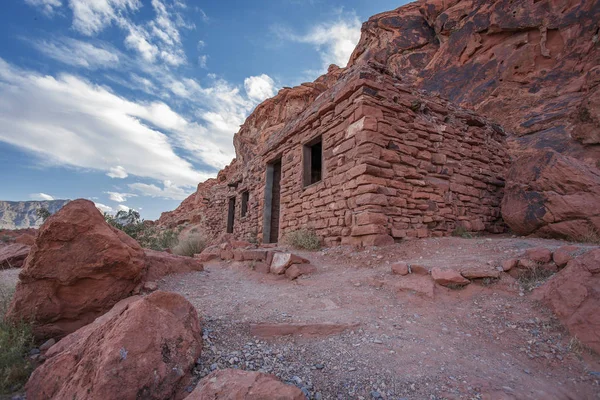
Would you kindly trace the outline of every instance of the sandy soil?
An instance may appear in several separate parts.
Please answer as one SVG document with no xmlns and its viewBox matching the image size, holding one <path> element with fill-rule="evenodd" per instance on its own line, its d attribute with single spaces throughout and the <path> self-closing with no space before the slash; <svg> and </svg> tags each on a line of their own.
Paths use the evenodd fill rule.
<svg viewBox="0 0 600 400">
<path fill-rule="evenodd" d="M 359 250 L 341 247 L 315 252 L 298 252 L 319 268 L 317 273 L 292 282 L 285 279 L 252 271 L 249 263 L 208 263 L 204 272 L 166 277 L 160 284 L 160 289 L 179 292 L 194 304 L 203 319 L 206 347 L 197 367 L 200 378 L 215 368 L 234 367 L 270 372 L 302 388 L 312 399 L 600 399 L 600 359 L 579 346 L 544 307 L 532 301 L 519 283 L 506 274 L 497 282 L 473 283 L 460 291 L 435 286 L 433 299 L 411 291 L 398 291 L 396 283 L 407 278 L 390 274 L 390 264 L 396 261 L 407 261 L 431 267 L 474 268 L 495 268 L 502 259 L 522 254 L 525 249 L 541 245 L 551 248 L 566 244 L 559 241 L 502 237 L 472 239 L 448 238 L 411 241 L 384 248 Z M 286 336 L 258 337 L 260 325 L 265 323 L 309 324 L 317 324 L 305 332 Z M 345 332 L 326 335 L 331 323 L 347 325 Z M 277 333 L 277 327 L 267 327 L 270 333 Z"/>
</svg>

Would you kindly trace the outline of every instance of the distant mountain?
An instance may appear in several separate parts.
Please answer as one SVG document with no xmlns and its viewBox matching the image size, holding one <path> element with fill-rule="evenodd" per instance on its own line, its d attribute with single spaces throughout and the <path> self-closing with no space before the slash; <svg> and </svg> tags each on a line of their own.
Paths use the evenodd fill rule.
<svg viewBox="0 0 600 400">
<path fill-rule="evenodd" d="M 43 208 L 47 209 L 53 215 L 71 200 L 53 200 L 51 201 L 0 201 L 0 229 L 14 229 L 35 228 L 40 226 L 43 222 L 42 218 L 38 217 L 36 213 L 38 209 Z"/>
</svg>

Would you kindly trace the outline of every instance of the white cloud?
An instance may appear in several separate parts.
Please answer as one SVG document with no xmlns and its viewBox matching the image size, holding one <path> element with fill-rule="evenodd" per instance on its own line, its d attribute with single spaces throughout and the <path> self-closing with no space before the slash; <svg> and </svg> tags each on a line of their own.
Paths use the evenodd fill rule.
<svg viewBox="0 0 600 400">
<path fill-rule="evenodd" d="M 121 166 L 117 166 L 115 167 L 111 167 L 110 166 L 109 171 L 106 175 L 112 178 L 123 179 L 128 177 L 129 176 L 125 169 Z"/>
<path fill-rule="evenodd" d="M 272 78 L 265 74 L 258 76 L 253 76 L 249 77 L 244 80 L 244 86 L 247 94 L 250 99 L 257 101 L 262 101 L 266 99 L 274 96 L 276 92 L 275 87 L 275 83 Z"/>
<path fill-rule="evenodd" d="M 25 3 L 31 6 L 36 7 L 40 7 L 43 13 L 49 16 L 51 16 L 55 13 L 56 9 L 61 8 L 62 4 L 61 0 L 25 0 Z"/>
<path fill-rule="evenodd" d="M 275 31 L 281 38 L 301 43 L 313 44 L 321 57 L 323 64 L 323 69 L 325 72 L 330 64 L 335 64 L 341 67 L 346 66 L 353 51 L 360 39 L 361 31 L 361 22 L 355 14 L 342 15 L 335 21 L 323 23 L 313 26 L 305 35 L 299 35 L 294 33 L 287 29 L 281 27 L 275 28 Z"/>
<path fill-rule="evenodd" d="M 200 55 L 198 59 L 198 65 L 202 68 L 206 69 L 207 68 L 207 64 L 208 56 L 206 55 Z"/>
<path fill-rule="evenodd" d="M 187 190 L 177 186 L 173 185 L 168 179 L 163 182 L 163 189 L 153 184 L 148 184 L 140 183 L 128 184 L 129 188 L 142 194 L 146 196 L 157 197 L 176 200 L 183 200 L 189 196 L 194 191 L 193 189 Z"/>
<path fill-rule="evenodd" d="M 105 88 L 97 86 L 71 75 L 64 75 L 57 77 L 43 76 L 27 71 L 14 68 L 0 58 L 0 140 L 29 150 L 56 164 L 95 169 L 111 173 L 111 167 L 119 166 L 132 175 L 156 179 L 160 181 L 171 180 L 177 185 L 195 186 L 199 181 L 212 175 L 196 171 L 190 163 L 177 155 L 171 145 L 172 140 L 179 141 L 179 137 L 196 134 L 196 126 L 173 112 L 169 113 L 154 114 L 160 107 L 156 104 L 151 105 L 135 103 L 114 94 Z M 173 139 L 150 125 L 175 128 Z M 161 115 L 167 115 L 171 118 L 164 122 Z M 207 163 L 216 160 L 208 158 Z"/>
<path fill-rule="evenodd" d="M 121 204 L 117 206 L 117 211 L 126 211 L 126 212 L 130 210 L 131 208 L 125 205 L 123 205 Z"/>
<path fill-rule="evenodd" d="M 128 197 L 135 197 L 138 195 L 127 193 L 112 192 L 108 191 L 109 192 L 104 192 L 109 195 L 109 199 L 116 202 L 121 203 L 126 202 Z"/>
<path fill-rule="evenodd" d="M 135 11 L 140 8 L 142 4 L 139 0 L 70 0 L 69 4 L 73 12 L 73 27 L 78 31 L 89 36 L 95 35 L 114 22 L 119 22 L 128 11 Z"/>
<path fill-rule="evenodd" d="M 114 211 L 115 210 L 111 207 L 100 203 L 94 203 L 97 209 L 98 208 L 101 212 L 106 213 L 113 213 Z"/>
<path fill-rule="evenodd" d="M 197 46 L 198 50 L 199 50 L 203 49 L 206 45 L 206 44 L 203 40 L 199 40 L 197 44 Z"/>
<path fill-rule="evenodd" d="M 97 46 L 90 43 L 70 38 L 62 37 L 62 38 L 47 40 L 40 40 L 33 42 L 34 46 L 42 53 L 54 59 L 69 65 L 91 69 L 104 68 L 116 68 L 119 63 L 119 51 L 104 44 Z"/>
<path fill-rule="evenodd" d="M 30 195 L 30 198 L 34 200 L 38 200 L 49 201 L 54 200 L 54 197 L 50 195 L 43 193 L 36 193 Z"/>
</svg>

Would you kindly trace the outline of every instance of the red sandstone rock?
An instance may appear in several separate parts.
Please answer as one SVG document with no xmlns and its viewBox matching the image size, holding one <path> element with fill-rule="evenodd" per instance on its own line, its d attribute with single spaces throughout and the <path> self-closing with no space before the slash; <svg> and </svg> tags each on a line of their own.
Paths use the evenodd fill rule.
<svg viewBox="0 0 600 400">
<path fill-rule="evenodd" d="M 143 277 L 145 258 L 143 250 L 134 239 L 107 224 L 93 202 L 80 199 L 71 202 L 49 218 L 40 229 L 25 265 L 19 276 L 20 280 L 17 286 L 15 295 L 7 315 L 8 319 L 35 319 L 34 332 L 38 337 L 50 337 L 64 336 L 91 322 L 98 316 L 112 307 L 115 303 L 129 295 Z"/>
<path fill-rule="evenodd" d="M 203 270 L 203 265 L 198 259 L 194 258 L 175 255 L 169 253 L 147 249 L 144 249 L 145 257 L 146 272 L 144 278 L 147 281 L 155 281 L 167 275 L 180 273 L 184 273 Z"/>
<path fill-rule="evenodd" d="M 301 390 L 292 385 L 287 385 L 281 382 L 274 376 L 251 371 L 244 371 L 233 369 L 226 369 L 213 372 L 201 380 L 196 388 L 185 400 L 206 400 L 210 399 L 229 400 L 303 400 L 306 398 Z"/>
<path fill-rule="evenodd" d="M 507 272 L 518 266 L 519 260 L 517 259 L 506 259 L 508 260 L 503 260 L 501 263 L 502 268 L 504 272 Z"/>
<path fill-rule="evenodd" d="M 75 399 L 103 400 L 117 397 L 121 399 L 161 399 L 182 398 L 182 386 L 190 384 L 191 370 L 202 349 L 201 331 L 196 311 L 190 303 L 178 294 L 158 291 L 142 298 L 136 297 L 127 299 L 117 304 L 113 309 L 90 324 L 67 336 L 50 348 L 46 355 L 46 361 L 34 371 L 26 387 L 27 399 Z"/>
<path fill-rule="evenodd" d="M 35 242 L 35 235 L 25 233 L 19 236 L 15 239 L 15 243 L 22 244 L 29 246 L 33 246 Z"/>
<path fill-rule="evenodd" d="M 588 233 L 600 230 L 600 171 L 588 167 L 579 161 L 549 150 L 543 150 L 525 155 L 516 161 L 508 175 L 505 196 L 502 202 L 502 214 L 504 219 L 514 232 L 521 235 L 534 234 L 557 237 L 578 239 Z"/>
<path fill-rule="evenodd" d="M 583 252 L 582 249 L 577 246 L 563 246 L 553 252 L 553 260 L 558 267 L 562 267 L 566 266 L 569 261 L 575 257 L 579 253 Z"/>
<path fill-rule="evenodd" d="M 250 324 L 250 331 L 252 335 L 267 338 L 292 335 L 301 335 L 304 337 L 318 337 L 339 334 L 347 330 L 358 327 L 358 324 L 315 323 L 259 323 L 259 324 Z"/>
<path fill-rule="evenodd" d="M 210 246 L 205 249 L 199 254 L 195 254 L 193 258 L 197 258 L 200 262 L 206 262 L 218 259 L 222 258 L 221 257 L 221 250 L 219 246 L 213 245 L 215 246 Z"/>
<path fill-rule="evenodd" d="M 548 263 L 552 261 L 552 251 L 546 248 L 540 247 L 529 249 L 525 252 L 525 257 L 530 260 L 539 263 L 544 264 Z"/>
<path fill-rule="evenodd" d="M 4 246 L 0 246 L 0 269 L 14 268 L 18 268 L 22 267 L 24 263 L 26 258 L 30 251 L 30 246 L 23 244 L 15 243 Z"/>
<path fill-rule="evenodd" d="M 405 292 L 412 293 L 432 299 L 434 296 L 434 290 L 435 284 L 429 276 L 410 274 L 389 282 L 384 282 L 389 285 L 394 289 L 400 292 Z"/>
<path fill-rule="evenodd" d="M 429 275 L 430 273 L 430 269 L 429 267 L 417 264 L 410 264 L 410 272 L 411 274 L 422 275 Z"/>
<path fill-rule="evenodd" d="M 441 269 L 436 267 L 431 270 L 431 275 L 434 281 L 438 284 L 443 286 L 456 285 L 465 285 L 470 283 L 470 281 L 462 276 L 459 272 L 449 269 Z"/>
<path fill-rule="evenodd" d="M 409 272 L 409 267 L 407 263 L 403 262 L 399 262 L 392 264 L 391 269 L 392 273 L 397 275 L 401 275 L 403 276 L 408 274 Z"/>
<path fill-rule="evenodd" d="M 480 267 L 478 268 L 472 268 L 461 271 L 460 274 L 465 278 L 470 279 L 468 280 L 477 279 L 491 278 L 495 279 L 500 277 L 500 271 L 493 269 Z"/>
<path fill-rule="evenodd" d="M 264 262 L 256 262 L 253 266 L 253 270 L 260 273 L 267 274 L 270 272 L 270 265 Z"/>
<path fill-rule="evenodd" d="M 280 252 L 278 253 L 274 253 L 272 261 L 270 265 L 270 272 L 277 275 L 282 274 L 293 264 L 303 264 L 308 263 L 308 260 L 291 253 L 286 253 Z"/>
<path fill-rule="evenodd" d="M 582 342 L 597 352 L 600 352 L 600 303 L 600 262 L 600 249 L 595 249 L 568 262 L 567 266 L 541 287 L 534 291 L 534 298 L 546 303 L 569 330 L 572 335 L 576 337 Z"/>
<path fill-rule="evenodd" d="M 300 276 L 314 273 L 317 270 L 315 266 L 308 264 L 294 264 L 289 267 L 285 270 L 285 275 L 288 279 L 293 280 Z"/>
</svg>

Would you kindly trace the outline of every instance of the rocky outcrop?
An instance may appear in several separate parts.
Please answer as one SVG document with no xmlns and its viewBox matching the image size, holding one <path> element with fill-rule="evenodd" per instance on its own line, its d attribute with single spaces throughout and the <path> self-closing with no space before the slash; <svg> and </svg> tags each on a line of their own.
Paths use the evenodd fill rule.
<svg viewBox="0 0 600 400">
<path fill-rule="evenodd" d="M 550 150 L 529 153 L 519 158 L 514 164 L 508 175 L 502 206 L 502 215 L 504 220 L 515 233 L 522 235 L 532 234 L 583 240 L 585 236 L 600 232 L 600 171 L 586 165 L 575 159 Z"/>
<path fill-rule="evenodd" d="M 534 298 L 542 301 L 548 305 L 568 329 L 572 335 L 577 337 L 583 343 L 595 351 L 600 352 L 600 303 L 600 249 L 596 249 L 577 257 L 568 262 L 567 266 L 541 287 L 534 291 Z"/>
<path fill-rule="evenodd" d="M 189 257 L 179 256 L 164 252 L 147 249 L 144 249 L 145 259 L 144 257 L 145 269 L 144 281 L 155 281 L 167 275 L 173 274 L 184 273 L 203 270 L 203 264 L 197 259 Z"/>
<path fill-rule="evenodd" d="M 576 156 L 592 164 L 600 157 L 600 148 L 583 145 L 598 143 L 599 116 L 598 109 L 600 74 L 599 68 L 600 52 L 597 22 L 600 18 L 600 8 L 595 0 L 571 2 L 551 0 L 499 0 L 491 2 L 486 0 L 422 0 L 372 17 L 363 26 L 361 39 L 352 56 L 348 66 L 375 61 L 403 80 L 432 93 L 437 93 L 457 104 L 473 109 L 499 123 L 510 133 L 515 134 L 512 151 L 516 154 L 525 149 L 549 147 L 564 154 Z"/>
<path fill-rule="evenodd" d="M 30 246 L 17 243 L 4 246 L 0 246 L 0 269 L 17 268 L 22 267 L 24 263 L 26 258 L 30 251 Z"/>
<path fill-rule="evenodd" d="M 36 228 L 42 225 L 44 219 L 37 215 L 37 211 L 43 208 L 54 214 L 71 200 L 52 200 L 50 201 L 0 201 L 0 229 L 13 229 Z"/>
<path fill-rule="evenodd" d="M 210 399 L 229 400 L 303 400 L 306 398 L 300 389 L 294 386 L 285 384 L 278 380 L 275 376 L 251 371 L 244 371 L 233 369 L 227 369 L 216 371 L 202 379 L 196 388 L 185 400 L 206 400 Z"/>
<path fill-rule="evenodd" d="M 34 321 L 34 331 L 37 337 L 64 336 L 91 322 L 98 316 L 110 309 L 116 303 L 129 295 L 143 277 L 145 262 L 144 251 L 134 239 L 107 224 L 103 216 L 91 201 L 79 199 L 71 202 L 56 214 L 50 217 L 40 229 L 25 265 L 19 276 L 20 280 L 7 316 L 12 320 L 22 319 Z"/>
<path fill-rule="evenodd" d="M 155 292 L 143 298 L 133 297 L 119 302 L 107 313 L 90 324 L 67 336 L 49 349 L 45 356 L 47 360 L 35 370 L 26 386 L 27 399 L 78 399 L 101 400 L 117 397 L 124 400 L 147 399 L 172 399 L 183 398 L 183 387 L 190 384 L 192 368 L 202 349 L 201 329 L 196 311 L 190 303 L 177 293 Z"/>
</svg>

